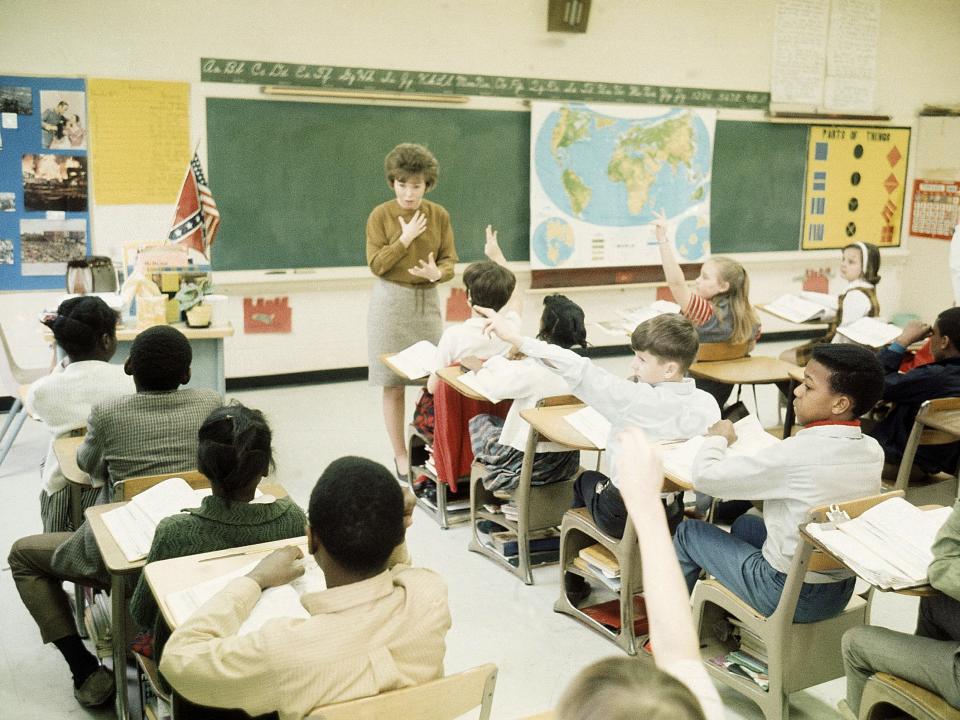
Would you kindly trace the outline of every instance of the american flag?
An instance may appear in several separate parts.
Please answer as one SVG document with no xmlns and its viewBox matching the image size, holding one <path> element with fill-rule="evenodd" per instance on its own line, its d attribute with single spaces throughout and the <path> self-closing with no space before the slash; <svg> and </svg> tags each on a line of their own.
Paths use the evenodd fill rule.
<svg viewBox="0 0 960 720">
<path fill-rule="evenodd" d="M 213 243 L 220 224 L 220 215 L 211 192 L 207 184 L 199 158 L 195 151 L 189 166 L 177 201 L 175 215 L 168 240 L 193 248 L 208 258 L 208 249 Z"/>
</svg>

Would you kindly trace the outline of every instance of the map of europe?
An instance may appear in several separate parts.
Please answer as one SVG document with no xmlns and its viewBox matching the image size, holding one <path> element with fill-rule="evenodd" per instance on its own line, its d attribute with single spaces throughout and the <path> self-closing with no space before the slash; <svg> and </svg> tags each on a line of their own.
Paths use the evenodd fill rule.
<svg viewBox="0 0 960 720">
<path fill-rule="evenodd" d="M 580 104 L 543 103 L 539 113 L 534 111 L 532 135 L 533 190 L 531 208 L 531 257 L 546 267 L 643 262 L 654 211 L 662 211 L 676 224 L 678 252 L 692 261 L 709 252 L 709 209 L 710 171 L 715 113 L 687 108 L 633 108 L 635 116 L 616 115 Z M 637 258 L 625 258 L 631 238 Z"/>
</svg>

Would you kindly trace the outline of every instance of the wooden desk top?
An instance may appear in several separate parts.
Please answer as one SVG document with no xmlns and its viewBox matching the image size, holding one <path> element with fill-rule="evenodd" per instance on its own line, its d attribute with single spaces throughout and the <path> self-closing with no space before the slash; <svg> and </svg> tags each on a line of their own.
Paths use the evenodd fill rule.
<svg viewBox="0 0 960 720">
<path fill-rule="evenodd" d="M 93 506 L 86 509 L 85 514 L 107 568 L 112 575 L 123 575 L 132 573 L 141 568 L 146 564 L 145 560 L 129 562 L 101 517 L 107 512 L 126 505 L 128 501 Z M 272 483 L 262 483 L 259 487 L 262 492 L 270 494 L 276 497 L 286 497 L 287 493 L 281 485 Z"/>
<path fill-rule="evenodd" d="M 790 379 L 798 383 L 802 383 L 804 378 L 804 368 L 799 366 L 792 366 L 788 372 Z"/>
<path fill-rule="evenodd" d="M 452 367 L 443 368 L 437 371 L 437 375 L 445 382 L 451 386 L 461 394 L 471 399 L 484 401 L 488 399 L 481 395 L 465 384 L 459 379 L 463 372 L 459 366 L 450 366 Z"/>
<path fill-rule="evenodd" d="M 78 467 L 76 459 L 77 450 L 85 439 L 83 435 L 57 438 L 54 442 L 54 452 L 59 464 L 62 473 L 69 482 L 87 487 L 92 485 L 90 476 Z"/>
<path fill-rule="evenodd" d="M 87 508 L 85 512 L 86 519 L 92 530 L 97 544 L 107 568 L 112 575 L 122 575 L 131 574 L 145 565 L 145 560 L 131 562 L 127 560 L 119 545 L 103 520 L 103 514 L 123 506 L 127 502 L 119 502 L 95 506 Z"/>
<path fill-rule="evenodd" d="M 307 552 L 307 542 L 304 536 L 239 547 L 158 561 L 148 564 L 144 570 L 145 577 L 168 627 L 174 629 L 176 625 L 166 603 L 166 597 L 170 594 L 226 574 L 265 557 L 268 552 L 289 545 L 300 545 L 305 556 Z"/>
<path fill-rule="evenodd" d="M 190 340 L 197 340 L 220 339 L 234 335 L 234 328 L 230 322 L 221 325 L 211 326 L 204 328 L 189 328 L 182 322 L 169 324 L 181 332 Z M 142 330 L 136 327 L 136 321 L 132 320 L 132 324 L 118 324 L 116 335 L 119 342 L 132 342 Z M 53 333 L 48 329 L 43 329 L 42 334 L 45 341 L 52 344 L 54 340 Z"/>
<path fill-rule="evenodd" d="M 929 583 L 919 586 L 897 590 L 893 590 L 876 587 L 879 592 L 894 592 L 902 595 L 922 597 L 933 596 L 939 594 Z M 831 560 L 840 565 L 845 566 L 843 560 L 833 555 L 831 551 L 821 543 L 806 530 L 809 523 L 804 523 L 800 528 L 800 533 L 802 537 Z"/>
<path fill-rule="evenodd" d="M 526 409 L 521 411 L 521 417 L 525 420 L 538 432 L 548 440 L 577 450 L 596 451 L 601 450 L 562 418 L 583 408 L 583 404 L 576 405 L 561 405 Z"/>
<path fill-rule="evenodd" d="M 690 368 L 690 374 L 697 378 L 707 379 L 730 384 L 765 384 L 790 380 L 790 370 L 796 366 L 778 359 L 766 356 L 750 356 L 736 360 L 694 363 Z"/>
</svg>

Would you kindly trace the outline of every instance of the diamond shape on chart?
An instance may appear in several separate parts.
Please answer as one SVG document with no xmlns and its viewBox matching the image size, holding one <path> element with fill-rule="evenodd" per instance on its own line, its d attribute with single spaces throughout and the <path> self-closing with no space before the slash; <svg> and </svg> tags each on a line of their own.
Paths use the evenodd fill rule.
<svg viewBox="0 0 960 720">
<path fill-rule="evenodd" d="M 895 145 L 886 156 L 891 167 L 894 167 L 898 163 L 902 156 L 897 147 Z"/>
<path fill-rule="evenodd" d="M 891 173 L 883 184 L 889 194 L 893 192 L 899 185 L 899 183 L 895 176 Z"/>
</svg>

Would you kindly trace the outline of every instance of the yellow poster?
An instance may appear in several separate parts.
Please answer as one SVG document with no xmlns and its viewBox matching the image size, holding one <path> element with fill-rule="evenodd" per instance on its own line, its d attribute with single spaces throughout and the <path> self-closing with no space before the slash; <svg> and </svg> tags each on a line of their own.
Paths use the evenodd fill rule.
<svg viewBox="0 0 960 720">
<path fill-rule="evenodd" d="M 189 83 L 175 82 L 90 79 L 87 84 L 94 192 L 96 204 L 175 204 L 191 155 L 189 140 Z"/>
<path fill-rule="evenodd" d="M 841 248 L 852 242 L 870 242 L 882 247 L 899 246 L 901 221 L 903 215 L 910 130 L 905 128 L 850 126 L 811 126 L 809 135 L 806 174 L 804 218 L 802 249 Z"/>
</svg>

